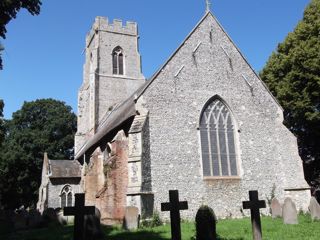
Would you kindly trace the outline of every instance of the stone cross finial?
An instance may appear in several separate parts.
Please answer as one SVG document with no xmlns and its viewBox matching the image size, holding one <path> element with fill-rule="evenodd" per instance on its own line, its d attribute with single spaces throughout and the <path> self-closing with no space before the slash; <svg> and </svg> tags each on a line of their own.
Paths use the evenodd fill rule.
<svg viewBox="0 0 320 240">
<path fill-rule="evenodd" d="M 243 204 L 243 208 L 246 209 L 250 209 L 251 213 L 251 219 L 253 235 L 253 239 L 256 240 L 261 240 L 262 238 L 261 224 L 259 208 L 265 208 L 266 206 L 266 204 L 264 200 L 259 200 L 258 195 L 258 191 L 249 191 L 249 197 L 250 201 L 244 201 Z"/>
<path fill-rule="evenodd" d="M 206 0 L 206 13 L 210 11 L 211 3 L 211 1 L 210 0 Z"/>
<path fill-rule="evenodd" d="M 85 206 L 85 194 L 81 193 L 77 194 L 75 194 L 75 206 L 73 207 L 64 207 L 63 212 L 64 212 L 64 216 L 75 216 L 74 219 L 74 240 L 84 240 L 84 233 L 83 235 L 84 229 L 84 216 L 87 215 L 94 215 L 95 213 L 95 207 L 93 206 Z"/>
<path fill-rule="evenodd" d="M 181 240 L 181 236 L 180 217 L 180 210 L 188 209 L 188 205 L 187 201 L 179 202 L 179 199 L 178 190 L 169 190 L 169 202 L 165 203 L 161 203 L 161 211 L 170 211 L 170 215 L 171 229 L 172 240 Z"/>
</svg>

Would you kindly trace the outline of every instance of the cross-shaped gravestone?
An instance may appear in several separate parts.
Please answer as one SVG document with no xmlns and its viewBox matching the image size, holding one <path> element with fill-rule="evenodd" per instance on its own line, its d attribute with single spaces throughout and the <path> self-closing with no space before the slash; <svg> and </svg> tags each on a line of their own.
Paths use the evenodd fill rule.
<svg viewBox="0 0 320 240">
<path fill-rule="evenodd" d="M 250 209 L 251 213 L 251 219 L 253 235 L 253 239 L 256 240 L 260 240 L 262 239 L 261 222 L 260 217 L 260 213 L 259 209 L 261 208 L 265 208 L 266 206 L 266 204 L 264 200 L 259 200 L 258 197 L 258 191 L 249 191 L 249 197 L 250 201 L 244 201 L 243 204 L 243 208 L 246 209 Z"/>
<path fill-rule="evenodd" d="M 173 240 L 181 240 L 180 216 L 180 210 L 188 209 L 188 205 L 187 201 L 179 202 L 179 197 L 178 190 L 169 190 L 169 202 L 165 203 L 161 203 L 161 211 L 170 211 L 171 233 L 172 239 Z"/>
<path fill-rule="evenodd" d="M 84 216 L 87 215 L 94 215 L 95 213 L 95 207 L 93 206 L 85 206 L 85 194 L 81 193 L 77 194 L 75 194 L 75 206 L 73 207 L 64 207 L 64 216 L 74 216 L 74 240 L 84 240 L 83 232 L 84 228 Z"/>
</svg>

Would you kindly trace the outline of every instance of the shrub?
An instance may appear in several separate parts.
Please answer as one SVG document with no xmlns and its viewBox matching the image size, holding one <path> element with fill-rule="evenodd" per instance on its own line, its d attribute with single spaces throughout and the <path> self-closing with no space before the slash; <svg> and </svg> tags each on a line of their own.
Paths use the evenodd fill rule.
<svg viewBox="0 0 320 240">
<path fill-rule="evenodd" d="M 146 228 L 150 227 L 151 228 L 163 225 L 163 223 L 158 212 L 156 210 L 153 214 L 151 219 L 142 221 L 141 226 L 144 227 L 148 227 Z"/>
</svg>

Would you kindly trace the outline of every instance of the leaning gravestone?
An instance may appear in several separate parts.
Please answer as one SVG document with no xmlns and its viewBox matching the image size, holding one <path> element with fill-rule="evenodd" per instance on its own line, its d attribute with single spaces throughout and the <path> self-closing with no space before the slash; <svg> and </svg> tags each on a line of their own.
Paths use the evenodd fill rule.
<svg viewBox="0 0 320 240">
<path fill-rule="evenodd" d="M 205 205 L 204 205 L 199 208 L 199 209 L 196 214 L 195 223 L 196 221 L 196 240 L 216 240 L 216 218 L 212 208 L 209 207 Z"/>
<path fill-rule="evenodd" d="M 291 199 L 292 198 L 287 197 L 284 201 L 282 214 L 283 218 L 284 225 L 285 224 L 298 224 L 298 220 L 297 211 L 296 207 L 294 203 Z"/>
<path fill-rule="evenodd" d="M 271 202 L 271 210 L 272 218 L 282 217 L 282 208 L 280 203 L 277 198 L 273 198 Z"/>
<path fill-rule="evenodd" d="M 309 209 L 311 216 L 312 220 L 320 220 L 320 206 L 316 199 L 314 198 L 316 197 L 311 197 L 310 202 Z"/>
<path fill-rule="evenodd" d="M 126 207 L 126 209 L 124 223 L 124 228 L 128 230 L 133 230 L 138 228 L 139 224 L 139 209 L 137 207 L 131 206 L 130 206 Z"/>
</svg>

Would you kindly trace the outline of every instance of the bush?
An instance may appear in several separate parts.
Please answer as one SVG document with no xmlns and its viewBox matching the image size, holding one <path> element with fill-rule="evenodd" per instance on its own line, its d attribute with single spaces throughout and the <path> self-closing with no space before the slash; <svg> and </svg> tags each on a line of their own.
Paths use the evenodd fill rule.
<svg viewBox="0 0 320 240">
<path fill-rule="evenodd" d="M 163 225 L 163 221 L 162 221 L 158 212 L 156 210 L 153 214 L 151 219 L 149 220 L 143 220 L 141 223 L 141 227 L 151 228 Z"/>
</svg>

